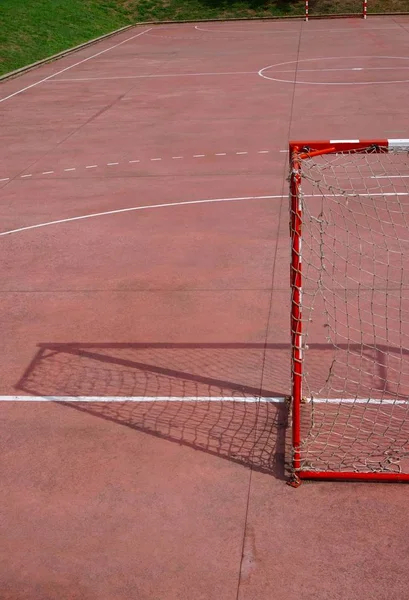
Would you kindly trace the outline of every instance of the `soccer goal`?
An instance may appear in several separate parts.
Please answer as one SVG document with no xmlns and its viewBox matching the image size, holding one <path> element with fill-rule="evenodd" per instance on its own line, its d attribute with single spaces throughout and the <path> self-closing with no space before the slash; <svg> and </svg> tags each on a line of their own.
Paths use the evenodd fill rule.
<svg viewBox="0 0 409 600">
<path fill-rule="evenodd" d="M 344 0 L 339 4 L 338 16 L 351 16 L 349 17 L 357 16 L 366 19 L 368 12 L 368 0 Z M 327 14 L 325 3 L 319 0 L 305 0 L 305 19 L 307 22 L 310 18 L 319 17 L 337 16 L 335 13 Z"/>
<path fill-rule="evenodd" d="M 296 486 L 301 479 L 359 479 L 385 481 L 409 481 L 409 139 L 365 141 L 356 140 L 300 141 L 290 142 L 291 315 L 292 379 L 292 452 L 293 482 Z"/>
</svg>

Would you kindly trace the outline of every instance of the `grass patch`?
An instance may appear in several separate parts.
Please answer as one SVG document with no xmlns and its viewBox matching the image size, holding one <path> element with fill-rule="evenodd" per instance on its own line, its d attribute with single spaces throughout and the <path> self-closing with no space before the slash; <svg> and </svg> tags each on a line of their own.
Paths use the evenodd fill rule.
<svg viewBox="0 0 409 600">
<path fill-rule="evenodd" d="M 0 0 L 0 75 L 11 71 L 129 24 L 142 21 L 161 20 L 197 20 L 202 19 L 264 17 L 304 15 L 304 0 Z M 362 0 L 310 0 L 311 13 L 358 12 L 362 4 Z M 409 11 L 409 0 L 369 0 L 369 7 L 372 12 Z"/>
</svg>

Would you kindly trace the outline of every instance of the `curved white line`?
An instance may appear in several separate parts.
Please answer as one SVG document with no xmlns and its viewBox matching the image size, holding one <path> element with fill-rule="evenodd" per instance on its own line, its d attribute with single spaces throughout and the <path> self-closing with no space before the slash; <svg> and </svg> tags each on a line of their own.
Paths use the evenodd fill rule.
<svg viewBox="0 0 409 600">
<path fill-rule="evenodd" d="M 383 56 L 351 56 L 347 57 L 324 57 L 308 59 L 303 59 L 296 61 L 288 61 L 267 66 L 259 70 L 258 75 L 265 79 L 272 81 L 294 84 L 313 85 L 325 85 L 329 86 L 352 85 L 373 85 L 378 84 L 382 85 L 386 84 L 407 83 L 409 80 L 383 81 L 355 82 L 315 82 L 280 79 L 268 76 L 264 74 L 264 71 L 278 67 L 291 64 L 296 65 L 300 63 L 326 60 L 365 59 L 382 59 L 405 60 L 409 60 L 409 57 Z M 294 69 L 294 75 L 296 72 L 296 66 Z"/>
<path fill-rule="evenodd" d="M 0 236 L 4 236 L 25 231 L 53 225 L 60 224 L 97 217 L 118 214 L 135 211 L 168 207 L 189 205 L 238 201 L 251 200 L 276 199 L 280 199 L 284 197 L 283 195 L 268 195 L 266 196 L 253 196 L 241 197 L 223 198 L 200 200 L 191 201 L 139 206 L 114 210 L 105 212 L 95 213 L 47 222 L 23 227 L 16 229 L 3 232 L 0 232 Z"/>
</svg>

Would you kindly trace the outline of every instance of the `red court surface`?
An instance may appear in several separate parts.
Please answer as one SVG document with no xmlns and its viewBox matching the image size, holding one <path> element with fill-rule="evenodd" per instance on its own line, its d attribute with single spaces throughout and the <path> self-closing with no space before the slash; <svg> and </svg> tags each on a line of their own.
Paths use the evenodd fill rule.
<svg viewBox="0 0 409 600">
<path fill-rule="evenodd" d="M 0 161 L 1 338 L 0 403 L 2 449 L 1 600 L 92 600 L 176 599 L 259 600 L 395 599 L 407 597 L 408 531 L 406 486 L 380 484 L 306 483 L 296 490 L 286 485 L 286 397 L 290 384 L 289 328 L 288 139 L 409 138 L 409 17 L 358 20 L 212 23 L 137 27 L 1 84 L 0 95 L 2 153 Z"/>
</svg>

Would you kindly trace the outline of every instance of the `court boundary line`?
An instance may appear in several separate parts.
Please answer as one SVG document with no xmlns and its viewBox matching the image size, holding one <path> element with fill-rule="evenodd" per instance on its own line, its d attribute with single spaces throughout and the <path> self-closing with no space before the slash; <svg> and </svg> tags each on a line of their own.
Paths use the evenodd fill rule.
<svg viewBox="0 0 409 600">
<path fill-rule="evenodd" d="M 60 74 L 65 72 L 73 68 L 107 52 L 122 45 L 127 42 L 139 37 L 152 30 L 152 26 L 151 28 L 145 30 L 118 43 L 90 56 L 53 74 L 19 90 L 3 98 L 0 98 L 0 103 L 4 102 L 9 99 L 16 96 L 49 80 L 55 77 Z"/>
<path fill-rule="evenodd" d="M 153 397 L 146 396 L 48 396 L 44 395 L 34 396 L 4 395 L 0 397 L 0 402 L 43 402 L 86 403 L 133 402 L 138 403 L 147 402 L 151 403 L 156 402 L 229 402 L 252 403 L 285 403 L 287 397 L 283 396 L 272 397 L 256 396 L 225 396 L 221 397 L 211 396 L 188 396 L 184 397 L 174 396 Z"/>
<path fill-rule="evenodd" d="M 118 403 L 125 402 L 144 403 L 167 402 L 227 402 L 250 403 L 267 403 L 284 404 L 289 400 L 289 396 L 187 396 L 183 397 L 179 396 L 64 396 L 42 395 L 35 396 L 13 395 L 0 395 L 0 402 L 50 402 L 73 403 Z M 356 398 L 315 398 L 313 399 L 307 399 L 306 404 L 312 403 L 317 404 L 364 405 L 381 406 L 409 405 L 409 400 L 392 399 Z"/>
</svg>

